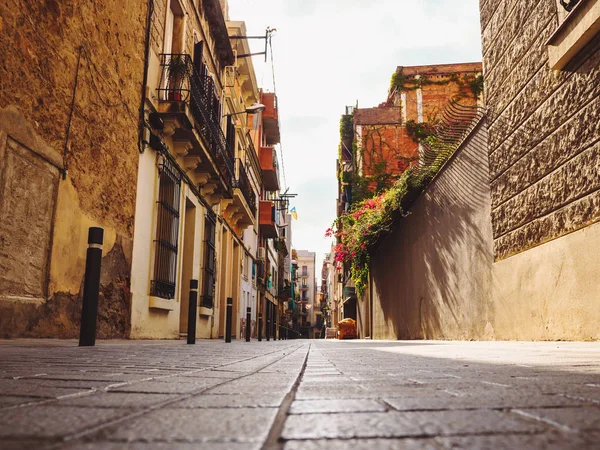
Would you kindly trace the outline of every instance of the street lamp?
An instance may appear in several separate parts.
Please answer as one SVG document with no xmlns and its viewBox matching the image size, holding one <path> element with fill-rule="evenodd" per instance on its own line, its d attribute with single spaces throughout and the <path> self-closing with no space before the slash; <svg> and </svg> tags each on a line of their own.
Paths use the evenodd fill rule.
<svg viewBox="0 0 600 450">
<path fill-rule="evenodd" d="M 234 116 L 240 114 L 246 113 L 247 114 L 255 114 L 263 111 L 267 108 L 264 104 L 258 103 L 254 103 L 243 111 L 227 114 L 222 117 L 227 117 Z"/>
</svg>

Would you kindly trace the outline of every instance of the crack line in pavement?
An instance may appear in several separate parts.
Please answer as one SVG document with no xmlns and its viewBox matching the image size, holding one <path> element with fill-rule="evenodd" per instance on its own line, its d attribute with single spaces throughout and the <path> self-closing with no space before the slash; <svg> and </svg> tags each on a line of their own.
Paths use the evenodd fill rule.
<svg viewBox="0 0 600 450">
<path fill-rule="evenodd" d="M 267 437 L 260 450 L 282 450 L 284 443 L 280 439 L 286 419 L 287 419 L 289 411 L 293 402 L 307 366 L 307 364 L 312 344 L 309 343 L 304 362 L 297 378 L 294 384 L 283 400 L 279 408 Z"/>
<path fill-rule="evenodd" d="M 557 422 L 548 418 L 539 416 L 528 412 L 517 409 L 511 409 L 510 412 L 523 417 L 537 421 L 556 428 L 564 432 L 573 433 L 578 433 L 578 430 L 575 429 L 563 424 Z"/>
<path fill-rule="evenodd" d="M 83 431 L 62 437 L 59 442 L 48 447 L 48 450 L 52 449 L 59 448 L 65 443 L 79 439 L 101 431 L 111 426 L 116 425 L 126 420 L 136 418 L 163 407 L 200 395 L 209 390 L 243 378 L 248 377 L 278 362 L 294 353 L 302 348 L 302 344 L 290 353 L 284 355 L 276 360 L 259 368 L 253 372 L 242 375 L 236 378 L 230 379 L 213 386 L 203 388 L 151 406 L 146 407 L 142 410 L 136 411 L 100 424 Z M 274 353 L 281 352 L 294 346 L 293 345 L 264 354 L 258 355 L 233 362 L 214 366 L 215 367 L 222 367 L 248 361 Z M 211 369 L 202 369 L 198 371 L 194 371 L 191 373 L 197 373 Z M 168 378 L 176 374 L 163 377 L 157 377 L 153 379 Z"/>
</svg>

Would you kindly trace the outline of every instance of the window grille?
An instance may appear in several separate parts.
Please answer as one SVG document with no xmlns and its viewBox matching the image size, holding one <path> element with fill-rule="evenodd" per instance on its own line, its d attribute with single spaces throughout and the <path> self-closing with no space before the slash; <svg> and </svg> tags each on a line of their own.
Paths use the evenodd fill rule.
<svg viewBox="0 0 600 450">
<path fill-rule="evenodd" d="M 151 295 L 168 299 L 174 298 L 175 294 L 178 242 L 180 197 L 181 183 L 181 176 L 172 163 L 165 159 L 159 167 L 159 197 L 157 202 L 158 210 L 157 227 L 155 245 L 154 275 L 151 284 Z"/>
<path fill-rule="evenodd" d="M 204 263 L 204 272 L 201 302 L 201 306 L 209 308 L 213 307 L 215 276 L 215 263 L 216 259 L 215 254 L 215 241 L 216 219 L 212 214 L 207 214 L 205 221 L 205 240 Z"/>
</svg>

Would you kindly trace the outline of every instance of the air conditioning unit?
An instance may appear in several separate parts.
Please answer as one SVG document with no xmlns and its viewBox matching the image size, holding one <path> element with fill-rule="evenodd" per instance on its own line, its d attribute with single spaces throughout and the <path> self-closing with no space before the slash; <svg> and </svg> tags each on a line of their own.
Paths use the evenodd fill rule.
<svg viewBox="0 0 600 450">
<path fill-rule="evenodd" d="M 266 260 L 266 251 L 265 247 L 259 247 L 257 253 L 257 259 L 262 261 Z"/>
</svg>

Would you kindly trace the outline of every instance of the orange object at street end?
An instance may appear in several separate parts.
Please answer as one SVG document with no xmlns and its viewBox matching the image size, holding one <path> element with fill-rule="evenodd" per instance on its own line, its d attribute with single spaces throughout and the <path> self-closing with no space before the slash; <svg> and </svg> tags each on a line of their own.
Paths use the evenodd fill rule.
<svg viewBox="0 0 600 450">
<path fill-rule="evenodd" d="M 357 339 L 357 334 L 356 321 L 350 318 L 342 320 L 338 323 L 338 339 Z"/>
</svg>

